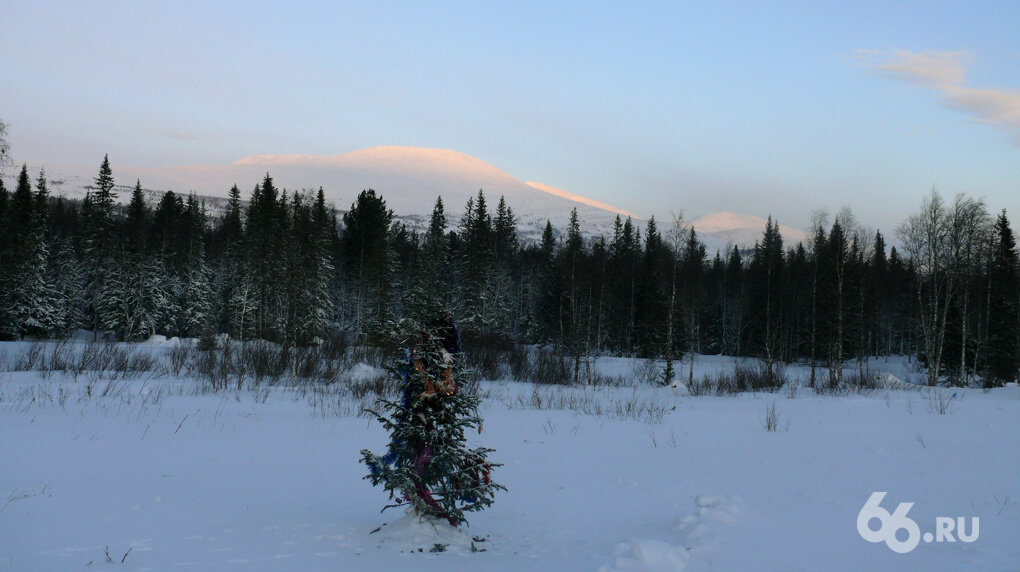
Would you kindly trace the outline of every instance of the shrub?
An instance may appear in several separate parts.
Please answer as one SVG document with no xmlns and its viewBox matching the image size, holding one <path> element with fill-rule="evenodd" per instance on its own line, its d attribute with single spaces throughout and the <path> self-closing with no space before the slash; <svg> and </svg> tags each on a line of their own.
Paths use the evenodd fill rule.
<svg viewBox="0 0 1020 572">
<path fill-rule="evenodd" d="M 569 385 L 573 378 L 573 371 L 569 360 L 548 348 L 539 348 L 532 354 L 531 367 L 526 380 L 541 385 Z"/>
</svg>

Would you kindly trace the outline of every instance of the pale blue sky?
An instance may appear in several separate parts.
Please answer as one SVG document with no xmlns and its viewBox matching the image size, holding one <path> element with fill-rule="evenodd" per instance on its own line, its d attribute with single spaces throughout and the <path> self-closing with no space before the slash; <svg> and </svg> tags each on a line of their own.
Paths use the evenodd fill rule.
<svg viewBox="0 0 1020 572">
<path fill-rule="evenodd" d="M 645 215 L 684 209 L 690 216 L 724 210 L 777 217 L 786 224 L 806 227 L 812 209 L 850 206 L 865 224 L 891 231 L 934 184 L 948 197 L 960 191 L 986 198 L 991 209 L 1020 209 L 1020 2 L 808 2 L 766 3 L 608 2 L 461 3 L 383 2 L 262 3 L 34 2 L 6 1 L 0 9 L 0 117 L 6 121 L 16 162 L 94 165 L 108 152 L 115 168 L 227 163 L 251 154 L 293 153 L 330 155 L 382 144 L 449 148 L 483 159 L 522 179 L 541 181 Z"/>
</svg>

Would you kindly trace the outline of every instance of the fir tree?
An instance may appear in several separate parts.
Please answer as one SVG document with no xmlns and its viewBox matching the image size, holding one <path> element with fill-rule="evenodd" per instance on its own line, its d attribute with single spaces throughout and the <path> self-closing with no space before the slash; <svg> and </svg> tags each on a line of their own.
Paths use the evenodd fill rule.
<svg viewBox="0 0 1020 572">
<path fill-rule="evenodd" d="M 411 295 L 411 314 L 397 325 L 399 347 L 411 348 L 399 352 L 389 372 L 402 383 L 402 398 L 398 401 L 380 399 L 380 411 L 370 411 L 390 434 L 390 443 L 385 455 L 376 455 L 368 450 L 361 451 L 362 461 L 370 468 L 367 478 L 375 485 L 382 485 L 394 503 L 383 508 L 407 506 L 418 516 L 432 521 L 445 520 L 455 527 L 466 521 L 465 512 L 478 511 L 491 505 L 495 492 L 506 488 L 491 480 L 491 470 L 499 465 L 486 460 L 492 449 L 482 447 L 468 449 L 464 431 L 476 427 L 481 428 L 482 421 L 477 412 L 479 400 L 466 375 L 458 334 L 448 311 L 422 291 L 418 290 Z"/>
</svg>

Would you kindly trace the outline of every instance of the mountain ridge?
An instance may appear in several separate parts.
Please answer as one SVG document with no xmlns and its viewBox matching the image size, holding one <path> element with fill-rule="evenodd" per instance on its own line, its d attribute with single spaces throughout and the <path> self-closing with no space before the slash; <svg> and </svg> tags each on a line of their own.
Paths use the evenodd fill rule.
<svg viewBox="0 0 1020 572">
<path fill-rule="evenodd" d="M 249 155 L 226 165 L 195 165 L 164 168 L 114 168 L 114 175 L 120 184 L 141 180 L 145 188 L 155 192 L 170 190 L 184 193 L 193 192 L 219 201 L 226 197 L 230 188 L 236 183 L 245 195 L 269 173 L 278 187 L 288 189 L 324 189 L 328 201 L 345 211 L 362 190 L 372 188 L 383 197 L 398 217 L 417 229 L 428 218 L 437 196 L 441 196 L 452 226 L 457 222 L 468 199 L 483 190 L 492 208 L 501 195 L 519 217 L 519 229 L 526 238 L 537 238 L 548 219 L 560 231 L 566 230 L 571 209 L 577 208 L 583 232 L 589 235 L 611 235 L 616 216 L 643 220 L 630 211 L 540 182 L 524 181 L 481 159 L 450 149 L 395 146 L 377 146 L 334 155 L 282 154 Z M 710 251 L 723 249 L 730 245 L 747 248 L 760 238 L 766 220 L 760 217 L 725 212 L 707 215 L 691 221 Z M 83 196 L 94 175 L 78 169 L 56 170 L 48 168 L 53 195 Z M 803 239 L 807 233 L 781 225 L 781 231 L 789 244 Z"/>
</svg>

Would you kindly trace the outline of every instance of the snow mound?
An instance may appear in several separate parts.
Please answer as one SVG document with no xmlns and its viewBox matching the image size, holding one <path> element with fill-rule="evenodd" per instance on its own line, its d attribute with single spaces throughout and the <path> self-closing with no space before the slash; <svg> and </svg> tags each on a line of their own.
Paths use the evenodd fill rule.
<svg viewBox="0 0 1020 572">
<path fill-rule="evenodd" d="M 918 389 L 917 385 L 904 381 L 889 373 L 880 373 L 875 375 L 875 381 L 877 386 L 883 389 L 906 390 L 913 390 Z"/>
<path fill-rule="evenodd" d="M 143 343 L 147 345 L 168 346 L 178 345 L 181 340 L 177 337 L 168 338 L 163 335 L 156 334 L 151 336 Z"/>
<path fill-rule="evenodd" d="M 638 540 L 631 543 L 622 543 L 616 546 L 616 559 L 612 567 L 604 567 L 600 570 L 605 572 L 612 571 L 670 572 L 684 569 L 688 557 L 685 550 L 657 540 Z"/>
<path fill-rule="evenodd" d="M 403 517 L 391 523 L 384 524 L 371 534 L 379 548 L 406 553 L 457 552 L 472 552 L 473 537 L 461 528 L 456 528 L 444 521 L 432 522 L 415 514 L 410 508 Z"/>
<path fill-rule="evenodd" d="M 352 381 L 365 381 L 386 374 L 385 370 L 370 365 L 365 363 L 357 363 L 350 369 L 349 376 Z"/>
<path fill-rule="evenodd" d="M 716 523 L 735 523 L 742 511 L 742 503 L 738 497 L 730 498 L 706 494 L 701 494 L 694 498 L 695 510 L 678 521 L 672 532 L 678 542 L 674 544 L 659 540 L 649 539 L 641 539 L 619 544 L 615 548 L 615 559 L 612 565 L 602 566 L 600 572 L 630 571 L 653 572 L 670 572 L 684 569 L 692 553 L 706 548 L 714 544 L 716 536 Z"/>
<path fill-rule="evenodd" d="M 685 540 L 685 544 L 690 548 L 697 546 L 703 547 L 708 545 L 715 541 L 715 531 L 712 523 L 732 523 L 736 521 L 742 505 L 739 499 L 733 499 L 704 494 L 695 497 L 694 502 L 697 508 L 692 513 L 685 516 L 678 521 L 673 529 Z"/>
</svg>

